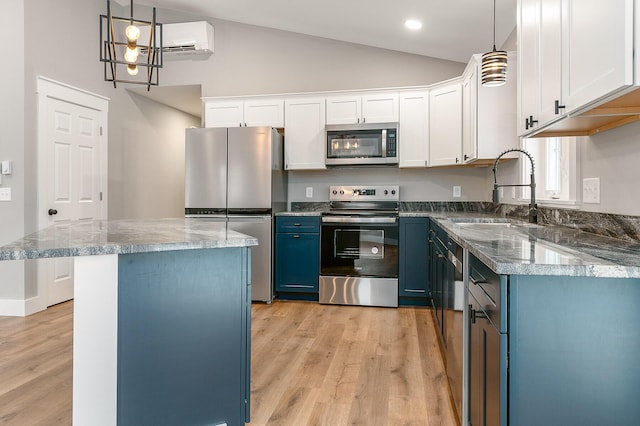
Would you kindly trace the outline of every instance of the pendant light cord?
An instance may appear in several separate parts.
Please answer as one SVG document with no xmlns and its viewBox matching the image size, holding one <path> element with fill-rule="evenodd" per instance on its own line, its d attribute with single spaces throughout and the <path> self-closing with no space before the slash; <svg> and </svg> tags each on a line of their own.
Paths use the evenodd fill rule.
<svg viewBox="0 0 640 426">
<path fill-rule="evenodd" d="M 493 51 L 496 51 L 496 46 L 495 42 L 496 36 L 496 0 L 494 0 L 493 3 Z"/>
</svg>

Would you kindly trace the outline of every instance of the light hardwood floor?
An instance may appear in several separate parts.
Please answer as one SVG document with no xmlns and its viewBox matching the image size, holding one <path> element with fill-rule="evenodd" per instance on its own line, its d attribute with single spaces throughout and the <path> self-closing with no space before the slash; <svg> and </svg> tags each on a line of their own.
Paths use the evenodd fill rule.
<svg viewBox="0 0 640 426">
<path fill-rule="evenodd" d="M 446 386 L 446 377 L 435 334 L 430 309 L 402 308 L 398 309 L 320 305 L 316 303 L 275 301 L 272 305 L 258 304 L 253 305 L 252 354 L 251 425 L 456 425 L 453 410 Z M 67 302 L 26 318 L 0 317 L 0 425 L 71 425 L 71 396 L 72 302 Z"/>
</svg>

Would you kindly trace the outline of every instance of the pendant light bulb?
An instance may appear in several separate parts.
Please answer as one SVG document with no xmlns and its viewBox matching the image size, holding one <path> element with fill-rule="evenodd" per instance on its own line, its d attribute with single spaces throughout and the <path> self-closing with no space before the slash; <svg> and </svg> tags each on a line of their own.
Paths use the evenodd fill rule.
<svg viewBox="0 0 640 426">
<path fill-rule="evenodd" d="M 127 67 L 127 73 L 132 76 L 136 76 L 138 74 L 138 70 L 139 71 L 137 66 L 132 64 L 129 64 Z"/>
<path fill-rule="evenodd" d="M 129 43 L 125 51 L 124 56 L 124 60 L 130 63 L 134 63 L 137 61 L 138 55 L 139 54 L 137 46 L 136 46 L 134 42 L 133 44 Z"/>
<path fill-rule="evenodd" d="M 139 39 L 140 35 L 140 30 L 137 26 L 133 25 L 128 25 L 125 30 L 125 34 L 129 42 L 135 42 Z"/>
</svg>

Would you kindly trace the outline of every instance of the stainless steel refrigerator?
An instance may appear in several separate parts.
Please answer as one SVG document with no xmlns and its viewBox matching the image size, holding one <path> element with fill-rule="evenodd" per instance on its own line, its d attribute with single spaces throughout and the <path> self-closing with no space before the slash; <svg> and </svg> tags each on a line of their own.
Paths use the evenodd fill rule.
<svg viewBox="0 0 640 426">
<path fill-rule="evenodd" d="M 276 130 L 269 127 L 239 127 L 235 128 L 202 128 L 186 130 L 185 165 L 185 216 L 214 218 L 226 223 L 228 228 L 258 238 L 260 244 L 251 251 L 251 268 L 252 300 L 270 302 L 273 298 L 272 260 L 273 246 L 273 214 L 286 209 L 287 181 L 283 165 L 283 138 Z"/>
</svg>

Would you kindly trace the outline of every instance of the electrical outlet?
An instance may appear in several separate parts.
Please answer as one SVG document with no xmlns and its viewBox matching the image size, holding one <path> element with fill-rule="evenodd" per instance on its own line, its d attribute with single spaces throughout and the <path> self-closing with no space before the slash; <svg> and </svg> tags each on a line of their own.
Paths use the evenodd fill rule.
<svg viewBox="0 0 640 426">
<path fill-rule="evenodd" d="M 513 187 L 511 189 L 511 197 L 514 201 L 516 198 L 516 189 L 517 188 Z"/>
<path fill-rule="evenodd" d="M 600 182 L 599 178 L 584 178 L 583 181 L 583 203 L 587 203 L 600 204 Z"/>
<path fill-rule="evenodd" d="M 312 198 L 313 196 L 313 187 L 306 187 L 306 198 Z"/>
<path fill-rule="evenodd" d="M 453 196 L 454 198 L 458 198 L 461 197 L 461 186 L 453 186 Z"/>
<path fill-rule="evenodd" d="M 11 188 L 0 188 L 0 201 L 11 201 Z"/>
</svg>

